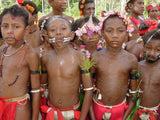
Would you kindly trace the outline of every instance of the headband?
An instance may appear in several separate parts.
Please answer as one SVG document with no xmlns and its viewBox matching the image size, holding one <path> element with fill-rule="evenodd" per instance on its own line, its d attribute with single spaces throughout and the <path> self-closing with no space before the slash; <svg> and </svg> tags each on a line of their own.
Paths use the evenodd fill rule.
<svg viewBox="0 0 160 120">
<path fill-rule="evenodd" d="M 150 9 L 154 7 L 157 7 L 160 11 L 160 6 L 154 2 L 153 2 L 147 6 L 147 11 L 148 13 Z"/>
<path fill-rule="evenodd" d="M 103 25 L 105 20 L 112 15 L 116 15 L 116 13 L 119 17 L 120 18 L 121 18 L 127 27 L 127 32 L 129 32 L 129 36 L 132 36 L 131 32 L 132 33 L 134 31 L 134 27 L 132 23 L 131 22 L 130 18 L 125 14 L 121 11 L 117 10 L 113 11 L 109 11 L 108 13 L 104 13 L 104 17 L 102 17 L 99 24 L 101 29 L 102 29 Z"/>
<path fill-rule="evenodd" d="M 92 15 L 91 15 L 87 23 L 85 23 L 81 28 L 77 28 L 79 29 L 75 31 L 77 37 L 78 36 L 79 37 L 86 33 L 90 36 L 94 33 L 93 32 L 99 33 L 100 35 L 101 28 L 100 30 L 100 26 L 96 25 L 95 26 L 92 19 Z"/>
</svg>

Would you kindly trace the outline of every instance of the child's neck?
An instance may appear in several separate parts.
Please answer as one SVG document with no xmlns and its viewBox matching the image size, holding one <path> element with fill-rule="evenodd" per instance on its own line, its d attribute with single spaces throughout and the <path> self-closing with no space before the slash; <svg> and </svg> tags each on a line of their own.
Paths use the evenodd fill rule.
<svg viewBox="0 0 160 120">
<path fill-rule="evenodd" d="M 131 16 L 135 18 L 137 21 L 138 19 L 138 17 L 139 15 L 132 12 L 131 11 Z"/>
<path fill-rule="evenodd" d="M 62 47 L 54 47 L 54 49 L 57 55 L 58 54 L 63 54 L 69 51 L 69 45 L 69 44 Z"/>
<path fill-rule="evenodd" d="M 58 15 L 59 15 L 63 16 L 63 12 L 59 11 L 55 9 L 52 9 L 52 12 L 53 16 Z"/>
<path fill-rule="evenodd" d="M 86 50 L 88 50 L 91 55 L 94 51 L 98 51 L 97 50 L 96 46 L 86 46 Z"/>
<path fill-rule="evenodd" d="M 12 49 L 16 49 L 21 47 L 25 42 L 22 40 L 20 41 L 19 42 L 12 45 L 9 45 L 9 48 Z"/>
<path fill-rule="evenodd" d="M 108 45 L 106 50 L 111 53 L 114 54 L 116 54 L 122 52 L 123 49 L 121 48 L 123 47 L 113 48 L 109 46 Z"/>
</svg>

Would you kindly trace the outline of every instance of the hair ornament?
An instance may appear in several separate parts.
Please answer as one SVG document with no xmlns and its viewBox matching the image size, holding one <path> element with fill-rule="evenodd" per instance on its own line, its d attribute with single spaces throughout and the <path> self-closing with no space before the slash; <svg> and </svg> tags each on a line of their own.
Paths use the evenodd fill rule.
<svg viewBox="0 0 160 120">
<path fill-rule="evenodd" d="M 35 8 L 31 6 L 28 4 L 27 3 L 25 7 L 32 13 L 34 12 Z"/>
<path fill-rule="evenodd" d="M 44 26 L 47 21 L 47 19 L 44 19 L 41 24 L 40 28 L 41 28 L 42 31 L 44 27 Z"/>
<path fill-rule="evenodd" d="M 83 1 L 80 3 L 84 4 L 85 2 L 85 0 L 81 0 Z"/>
<path fill-rule="evenodd" d="M 79 29 L 75 31 L 75 34 L 79 37 L 80 37 L 84 34 L 86 33 L 90 36 L 95 32 L 101 34 L 100 30 L 101 32 L 101 30 L 99 26 L 98 25 L 94 25 L 92 18 L 92 15 L 91 15 L 87 23 L 85 23 L 81 28 L 77 28 Z"/>
<path fill-rule="evenodd" d="M 125 14 L 121 11 L 120 10 L 117 10 L 113 11 L 109 11 L 108 13 L 104 13 L 104 17 L 102 17 L 99 24 L 101 29 L 102 29 L 103 25 L 105 20 L 112 15 L 116 15 L 116 13 L 119 17 L 120 18 L 121 18 L 127 27 L 127 31 L 129 34 L 129 36 L 132 36 L 131 32 L 132 33 L 134 31 L 134 27 L 132 23 L 131 22 L 130 18 Z"/>
</svg>

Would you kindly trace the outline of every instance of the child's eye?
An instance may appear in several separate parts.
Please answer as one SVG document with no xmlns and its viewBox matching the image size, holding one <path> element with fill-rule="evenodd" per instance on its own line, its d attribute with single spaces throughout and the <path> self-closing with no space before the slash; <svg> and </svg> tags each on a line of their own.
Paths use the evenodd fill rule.
<svg viewBox="0 0 160 120">
<path fill-rule="evenodd" d="M 56 29 L 51 29 L 52 32 L 56 31 L 54 30 Z"/>
<path fill-rule="evenodd" d="M 124 30 L 120 29 L 119 32 L 124 32 Z"/>
<path fill-rule="evenodd" d="M 62 30 L 66 30 L 65 26 L 64 28 L 63 26 Z"/>
<path fill-rule="evenodd" d="M 157 49 L 158 52 L 160 52 L 160 49 Z"/>
<path fill-rule="evenodd" d="M 112 32 L 112 30 L 106 30 L 106 32 Z"/>
<path fill-rule="evenodd" d="M 2 25 L 3 28 L 7 28 L 9 26 L 6 25 Z"/>
<path fill-rule="evenodd" d="M 15 28 L 19 28 L 19 26 L 15 26 Z"/>
</svg>

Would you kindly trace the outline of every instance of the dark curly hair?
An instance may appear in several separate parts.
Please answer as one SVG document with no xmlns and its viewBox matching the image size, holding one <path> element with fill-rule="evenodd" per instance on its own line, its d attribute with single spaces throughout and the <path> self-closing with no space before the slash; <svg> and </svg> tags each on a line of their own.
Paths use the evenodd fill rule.
<svg viewBox="0 0 160 120">
<path fill-rule="evenodd" d="M 24 9 L 24 8 L 18 6 L 18 5 L 14 5 L 8 8 L 5 8 L 1 14 L 0 19 L 1 23 L 2 21 L 2 19 L 4 15 L 9 14 L 10 14 L 16 17 L 23 17 L 25 25 L 28 26 L 28 14 Z"/>
<path fill-rule="evenodd" d="M 25 0 L 22 4 L 21 2 L 20 5 L 25 7 L 33 14 L 31 15 L 38 14 L 38 9 L 35 3 L 32 1 Z M 26 5 L 30 5 L 29 6 L 34 8 L 34 11 L 33 12 L 29 10 L 26 6 Z"/>
<path fill-rule="evenodd" d="M 81 18 L 76 20 L 72 26 L 72 31 L 76 31 L 77 29 L 82 27 L 87 21 L 88 23 L 88 21 L 90 17 L 91 16 L 87 16 L 83 18 Z M 99 23 L 99 19 L 94 16 L 92 16 L 93 23 L 98 24 Z"/>
<path fill-rule="evenodd" d="M 157 39 L 160 40 L 160 22 L 157 28 L 158 29 L 155 29 L 145 34 L 144 39 L 143 38 L 144 45 L 148 42 L 153 39 Z"/>
</svg>

